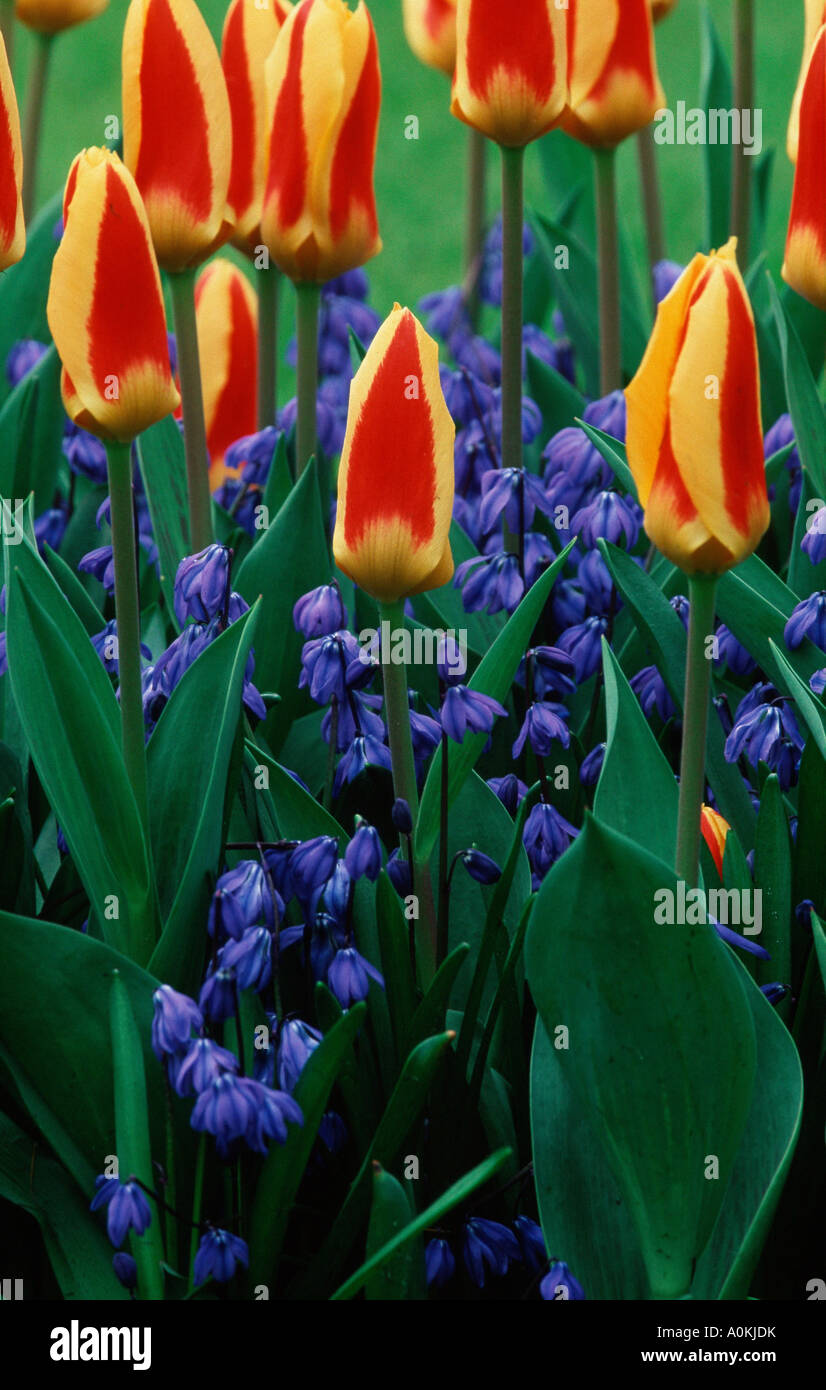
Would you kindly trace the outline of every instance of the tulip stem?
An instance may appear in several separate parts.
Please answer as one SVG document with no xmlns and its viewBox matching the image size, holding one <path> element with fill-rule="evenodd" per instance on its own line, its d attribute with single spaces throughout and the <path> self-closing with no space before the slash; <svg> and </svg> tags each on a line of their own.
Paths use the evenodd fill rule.
<svg viewBox="0 0 826 1390">
<path fill-rule="evenodd" d="M 755 29 L 754 0 L 734 0 L 734 64 L 735 68 L 734 97 L 735 108 L 742 112 L 753 110 L 755 91 Z M 741 144 L 733 150 L 733 166 L 731 220 L 732 232 L 738 237 L 738 261 L 743 274 L 748 267 L 750 250 L 751 182 L 753 158 Z"/>
<path fill-rule="evenodd" d="M 194 297 L 195 273 L 193 269 L 170 274 L 168 278 L 172 300 L 182 404 L 186 463 L 191 553 L 199 553 L 213 542 L 212 504 L 209 483 L 209 465 Z"/>
<path fill-rule="evenodd" d="M 382 643 L 382 669 L 385 703 L 385 714 L 391 755 L 394 795 L 407 801 L 415 827 L 418 812 L 418 793 L 410 721 L 406 662 L 395 663 L 390 659 L 392 654 Z M 438 945 L 436 911 L 429 862 L 417 860 L 410 865 L 419 898 L 423 930 L 420 934 L 422 981 L 426 988 L 435 973 Z M 392 602 L 379 602 L 379 614 L 382 624 L 387 620 L 391 633 L 405 628 L 404 600 Z"/>
<path fill-rule="evenodd" d="M 650 125 L 638 131 L 637 136 L 638 161 L 643 202 L 648 254 L 653 286 L 653 269 L 664 258 L 665 248 L 662 203 L 655 144 L 653 138 L 653 129 Z"/>
<path fill-rule="evenodd" d="M 22 196 L 24 216 L 27 226 L 31 218 L 35 205 L 36 177 L 41 124 L 51 51 L 54 36 L 37 32 L 33 34 L 34 49 L 27 87 L 26 111 L 22 140 L 23 174 L 23 189 Z"/>
<path fill-rule="evenodd" d="M 277 406 L 278 318 L 280 272 L 276 266 L 271 265 L 258 270 L 258 425 L 261 430 L 274 424 Z"/>
<path fill-rule="evenodd" d="M 115 586 L 115 601 L 122 746 L 126 770 L 147 840 L 149 821 L 140 650 L 140 613 L 132 479 L 131 444 L 109 441 L 106 446 Z"/>
<path fill-rule="evenodd" d="M 706 640 L 712 634 L 717 576 L 689 575 L 690 614 L 688 636 L 679 796 L 676 860 L 676 875 L 690 887 L 697 886 L 701 829 L 701 815 L 705 786 L 705 756 L 711 669 Z"/>
<path fill-rule="evenodd" d="M 297 358 L 296 477 L 300 476 L 316 452 L 316 406 L 318 383 L 318 328 L 320 301 L 320 285 L 308 282 L 296 282 Z"/>
<path fill-rule="evenodd" d="M 485 211 L 486 138 L 477 130 L 468 128 L 467 192 L 464 279 L 467 297 L 466 305 L 471 322 L 476 327 L 479 305 L 479 276 L 484 243 Z"/>
<path fill-rule="evenodd" d="M 621 367 L 621 321 L 616 186 L 615 148 L 594 150 L 595 163 L 599 292 L 600 357 L 600 387 L 603 397 L 622 386 Z"/>
</svg>

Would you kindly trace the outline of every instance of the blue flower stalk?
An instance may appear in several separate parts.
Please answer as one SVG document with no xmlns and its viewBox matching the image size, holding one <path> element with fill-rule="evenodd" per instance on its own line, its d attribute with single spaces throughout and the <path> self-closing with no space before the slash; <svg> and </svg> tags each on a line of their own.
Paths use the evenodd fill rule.
<svg viewBox="0 0 826 1390">
<path fill-rule="evenodd" d="M 676 857 L 676 874 L 690 887 L 696 887 L 698 878 L 702 804 L 704 800 L 705 776 L 705 754 L 711 672 L 711 662 L 706 653 L 706 638 L 714 632 L 714 610 L 717 576 L 704 574 L 689 575 L 690 614 L 688 636 L 678 814 Z"/>
<path fill-rule="evenodd" d="M 122 747 L 126 769 L 147 839 L 149 822 L 140 643 L 140 614 L 132 482 L 131 444 L 110 441 L 106 444 L 114 571 Z"/>
</svg>

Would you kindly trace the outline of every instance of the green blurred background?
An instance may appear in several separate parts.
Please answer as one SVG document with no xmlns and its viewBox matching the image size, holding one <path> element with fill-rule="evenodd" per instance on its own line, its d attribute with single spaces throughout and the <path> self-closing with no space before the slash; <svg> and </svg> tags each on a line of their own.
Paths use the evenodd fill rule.
<svg viewBox="0 0 826 1390">
<path fill-rule="evenodd" d="M 384 92 L 376 177 L 380 221 L 385 249 L 369 268 L 374 306 L 384 313 L 396 299 L 412 305 L 427 291 L 458 281 L 461 271 L 466 129 L 448 113 L 449 85 L 444 76 L 423 67 L 407 48 L 401 24 L 401 0 L 370 0 L 382 57 Z M 58 36 L 45 111 L 44 140 L 38 178 L 38 203 L 60 188 L 74 154 L 84 146 L 103 142 L 105 117 L 120 112 L 119 78 L 121 33 L 127 6 L 125 0 L 114 0 L 102 17 Z M 779 270 L 791 189 L 791 167 L 785 153 L 785 127 L 802 51 L 804 0 L 757 0 L 757 98 L 763 112 L 763 148 L 775 147 L 768 228 L 769 264 Z M 703 242 L 702 148 L 676 145 L 659 149 L 669 256 L 684 262 Z M 701 58 L 700 32 L 704 0 L 680 0 L 674 13 L 656 29 L 660 72 L 669 107 L 699 105 Z M 634 140 L 620 150 L 621 214 L 638 257 L 644 254 Z M 535 206 L 551 215 L 536 146 L 528 149 L 527 197 Z M 17 25 L 14 75 L 22 108 L 31 47 L 30 35 Z M 710 8 L 725 51 L 730 55 L 732 0 L 711 0 Z M 227 0 L 200 0 L 200 7 L 219 43 Z M 413 114 L 419 118 L 420 140 L 405 140 L 405 118 Z M 496 206 L 494 149 L 489 150 L 489 208 Z M 502 0 L 510 6 L 518 24 L 519 0 Z"/>
</svg>

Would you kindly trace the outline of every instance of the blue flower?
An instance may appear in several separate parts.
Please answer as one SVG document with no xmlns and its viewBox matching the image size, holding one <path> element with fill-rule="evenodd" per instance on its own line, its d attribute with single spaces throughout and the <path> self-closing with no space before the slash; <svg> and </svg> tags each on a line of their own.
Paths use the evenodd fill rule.
<svg viewBox="0 0 826 1390">
<path fill-rule="evenodd" d="M 569 338 L 563 337 L 553 340 L 539 328 L 532 324 L 525 324 L 523 331 L 523 354 L 524 370 L 527 370 L 527 353 L 531 354 L 548 365 L 572 383 L 575 379 L 575 366 L 573 348 Z"/>
<path fill-rule="evenodd" d="M 557 645 L 571 656 L 574 662 L 577 682 L 582 683 L 598 670 L 601 660 L 601 640 L 607 629 L 607 620 L 602 617 L 592 616 L 566 629 L 558 639 Z"/>
<path fill-rule="evenodd" d="M 789 992 L 789 987 L 781 983 L 774 982 L 761 986 L 761 990 L 766 997 L 769 1003 L 775 1006 L 783 1000 Z"/>
<path fill-rule="evenodd" d="M 225 1230 L 212 1228 L 202 1237 L 194 1260 L 193 1273 L 193 1281 L 196 1286 L 203 1284 L 211 1277 L 218 1283 L 226 1283 L 232 1278 L 239 1264 L 246 1268 L 249 1262 L 248 1247 L 241 1238 Z"/>
<path fill-rule="evenodd" d="M 739 704 L 731 734 L 727 738 L 724 751 L 727 762 L 736 762 L 743 753 L 754 768 L 761 760 L 777 775 L 782 790 L 788 790 L 795 778 L 803 741 L 791 710 L 785 704 L 768 704 L 765 695 L 773 689 L 769 686 L 756 686 Z"/>
<path fill-rule="evenodd" d="M 612 544 L 623 543 L 626 549 L 631 550 L 637 542 L 641 522 L 640 509 L 632 499 L 625 499 L 614 491 L 602 490 L 572 517 L 570 529 L 578 534 L 581 540 L 590 547 L 594 547 L 599 538 L 604 538 Z"/>
<path fill-rule="evenodd" d="M 454 586 L 462 589 L 463 604 L 467 612 L 486 611 L 492 614 L 501 611 L 513 612 L 524 594 L 525 585 L 520 574 L 518 555 L 498 552 L 490 556 L 474 557 L 461 563 L 457 568 L 454 578 Z"/>
<path fill-rule="evenodd" d="M 401 857 L 399 849 L 394 849 L 388 857 L 386 870 L 393 886 L 401 898 L 407 897 L 412 891 L 411 871 L 409 863 Z"/>
<path fill-rule="evenodd" d="M 112 1261 L 113 1271 L 123 1287 L 131 1291 L 137 1288 L 137 1264 L 132 1255 L 124 1251 L 115 1252 Z"/>
<path fill-rule="evenodd" d="M 230 569 L 230 552 L 224 545 L 212 544 L 201 551 L 186 557 L 179 563 L 174 584 L 174 607 L 176 618 L 182 627 L 190 616 L 198 623 L 207 623 L 221 611 L 227 599 Z"/>
<path fill-rule="evenodd" d="M 826 667 L 820 669 L 811 676 L 809 680 L 810 689 L 818 696 L 823 696 L 826 685 Z"/>
<path fill-rule="evenodd" d="M 501 468 L 488 470 L 481 475 L 481 489 L 480 524 L 483 532 L 492 531 L 502 515 L 513 533 L 519 534 L 532 525 L 537 508 L 546 515 L 553 512 L 540 479 L 521 468 Z"/>
<path fill-rule="evenodd" d="M 346 615 L 338 584 L 332 583 L 311 590 L 298 599 L 293 608 L 293 618 L 295 629 L 307 639 L 326 636 L 346 626 Z"/>
<path fill-rule="evenodd" d="M 102 663 L 109 674 L 118 674 L 118 666 L 117 625 L 116 620 L 112 620 L 107 623 L 102 631 L 90 638 L 93 646 Z M 151 651 L 144 643 L 140 643 L 140 650 L 142 655 L 147 661 L 151 659 Z"/>
<path fill-rule="evenodd" d="M 251 989 L 258 992 L 264 989 L 272 977 L 272 935 L 266 926 L 248 928 L 238 940 L 230 939 L 218 952 L 218 960 L 222 969 L 234 969 L 238 988 L 242 990 Z"/>
<path fill-rule="evenodd" d="M 433 292 L 421 299 L 418 304 L 418 309 L 430 333 L 441 338 L 446 342 L 450 342 L 456 333 L 468 334 L 471 327 L 464 292 L 460 286 L 452 286 L 445 290 Z"/>
<path fill-rule="evenodd" d="M 411 834 L 413 829 L 412 816 L 408 802 L 404 798 L 398 797 L 394 802 L 391 811 L 391 818 L 394 828 L 401 834 Z"/>
<path fill-rule="evenodd" d="M 442 1238 L 432 1238 L 428 1243 L 425 1250 L 425 1268 L 427 1284 L 429 1288 L 441 1289 L 448 1283 L 455 1273 L 455 1258 L 448 1242 Z"/>
<path fill-rule="evenodd" d="M 335 837 L 325 835 L 311 838 L 303 842 L 293 849 L 290 859 L 291 885 L 292 891 L 302 903 L 308 903 L 319 893 L 331 876 L 335 868 L 338 856 L 338 843 Z"/>
<path fill-rule="evenodd" d="M 151 1030 L 152 1047 L 159 1062 L 165 1057 L 185 1053 L 190 1043 L 193 1029 L 200 1031 L 203 1026 L 203 1017 L 200 1009 L 194 1000 L 165 984 L 159 987 L 153 994 L 154 1013 Z"/>
<path fill-rule="evenodd" d="M 512 818 L 516 817 L 519 805 L 528 791 L 527 787 L 516 775 L 511 773 L 501 778 L 494 778 L 488 779 L 487 784 L 499 799 Z"/>
<path fill-rule="evenodd" d="M 471 689 L 463 684 L 448 688 L 445 694 L 440 713 L 441 726 L 450 738 L 461 744 L 467 732 L 490 734 L 497 716 L 506 716 L 506 709 L 492 697 Z"/>
<path fill-rule="evenodd" d="M 499 385 L 501 380 L 501 357 L 495 348 L 483 337 L 476 335 L 467 336 L 459 334 L 454 336 L 451 342 L 451 349 L 457 365 L 466 369 L 495 387 Z"/>
<path fill-rule="evenodd" d="M 336 770 L 333 788 L 334 795 L 338 795 L 343 785 L 354 781 L 367 767 L 374 766 L 391 770 L 392 766 L 390 751 L 382 741 L 372 736 L 356 736 L 350 748 L 341 759 Z"/>
<path fill-rule="evenodd" d="M 747 650 L 734 636 L 728 628 L 722 622 L 718 627 L 716 632 L 718 655 L 715 665 L 719 667 L 727 667 L 732 674 L 739 676 L 749 674 L 756 669 L 756 663 Z"/>
<path fill-rule="evenodd" d="M 209 974 L 201 987 L 199 1003 L 205 1017 L 214 1022 L 221 1022 L 235 1014 L 237 990 L 235 972 L 228 966 L 224 966 Z"/>
<path fill-rule="evenodd" d="M 500 1277 L 507 1274 L 510 1262 L 522 1262 L 522 1252 L 515 1236 L 509 1228 L 495 1221 L 482 1218 L 472 1218 L 464 1227 L 462 1252 L 465 1265 L 474 1284 L 480 1289 L 484 1287 L 488 1272 Z"/>
<path fill-rule="evenodd" d="M 83 556 L 78 563 L 78 570 L 93 575 L 108 592 L 114 589 L 114 566 L 113 549 L 110 545 L 95 548 Z M 48 544 L 52 544 L 51 539 Z"/>
<path fill-rule="evenodd" d="M 229 1072 L 223 1072 L 212 1081 L 199 1094 L 192 1111 L 190 1122 L 193 1129 L 210 1133 L 216 1140 L 217 1152 L 220 1157 L 226 1157 L 234 1142 L 243 1138 L 254 1121 L 254 1116 L 252 1100 L 243 1084 L 244 1079 Z"/>
<path fill-rule="evenodd" d="M 239 940 L 247 929 L 263 922 L 271 928 L 275 926 L 275 912 L 280 920 L 284 910 L 284 902 L 276 891 L 274 904 L 272 889 L 260 862 L 253 860 L 242 860 L 218 878 L 210 906 L 207 927 L 210 937 L 221 939 L 225 935 Z"/>
<path fill-rule="evenodd" d="M 540 802 L 529 811 L 523 831 L 523 841 L 533 874 L 541 881 L 551 866 L 564 852 L 579 832 L 550 803 Z"/>
<path fill-rule="evenodd" d="M 605 742 L 600 742 L 584 758 L 579 771 L 580 781 L 583 786 L 593 786 L 598 782 L 605 756 L 607 746 Z"/>
<path fill-rule="evenodd" d="M 577 568 L 578 579 L 589 608 L 597 615 L 604 616 L 617 607 L 617 599 L 612 577 L 598 550 L 589 550 L 581 559 Z"/>
<path fill-rule="evenodd" d="M 357 826 L 354 836 L 350 841 L 345 852 L 345 864 L 350 878 L 355 880 L 363 876 L 374 882 L 378 877 L 382 865 L 381 843 L 376 829 L 365 821 L 361 821 Z"/>
<path fill-rule="evenodd" d="M 470 877 L 481 884 L 486 886 L 497 882 L 501 877 L 501 870 L 498 864 L 489 856 L 472 847 L 461 853 L 460 857 Z"/>
<path fill-rule="evenodd" d="M 767 459 L 788 445 L 796 443 L 793 423 L 789 414 L 785 413 L 780 416 L 771 427 L 764 438 L 764 457 Z M 796 444 L 784 462 L 789 475 L 789 508 L 793 515 L 797 512 L 802 483 L 802 468 L 798 450 Z"/>
<path fill-rule="evenodd" d="M 576 687 L 574 678 L 575 670 L 574 663 L 571 657 L 559 647 L 544 645 L 532 648 L 526 654 L 525 661 L 520 665 L 519 674 L 520 678 L 524 677 L 525 666 L 529 660 L 532 668 L 534 692 L 543 698 L 550 694 L 568 695 L 573 693 Z"/>
<path fill-rule="evenodd" d="M 327 970 L 327 984 L 343 1009 L 348 1009 L 354 1004 L 366 998 L 369 990 L 369 978 L 373 978 L 383 989 L 384 983 L 381 975 L 353 946 L 337 950 Z"/>
<path fill-rule="evenodd" d="M 103 1206 L 107 1206 L 107 1231 L 111 1244 L 117 1248 L 122 1244 L 129 1230 L 133 1229 L 138 1236 L 144 1233 L 151 1221 L 151 1210 L 146 1197 L 133 1178 L 123 1183 L 118 1179 L 100 1175 L 95 1179 L 97 1190 L 90 1204 L 90 1210 L 97 1210 Z"/>
<path fill-rule="evenodd" d="M 765 949 L 752 939 L 739 934 L 710 917 L 709 920 L 717 935 L 728 944 L 739 948 L 764 960 L 770 960 L 771 956 Z"/>
<path fill-rule="evenodd" d="M 586 1296 L 582 1287 L 570 1272 L 566 1262 L 557 1261 L 552 1264 L 548 1273 L 540 1283 L 540 1295 L 544 1301 L 585 1300 Z"/>
<path fill-rule="evenodd" d="M 238 438 L 226 450 L 225 463 L 228 468 L 242 470 L 243 483 L 262 487 L 266 483 L 281 431 L 274 426 L 268 426 L 254 434 Z"/>
<path fill-rule="evenodd" d="M 630 681 L 631 688 L 638 697 L 644 713 L 649 720 L 655 711 L 664 723 L 676 714 L 676 707 L 657 667 L 652 665 L 642 669 L 633 676 Z"/>
<path fill-rule="evenodd" d="M 529 1269 L 536 1272 L 546 1264 L 547 1256 L 544 1236 L 540 1226 L 530 1218 L 524 1215 L 518 1215 L 514 1222 L 514 1226 L 524 1259 Z"/>
<path fill-rule="evenodd" d="M 241 1078 L 240 1084 L 244 1090 L 250 1107 L 250 1119 L 245 1136 L 248 1146 L 257 1152 L 266 1155 L 269 1141 L 273 1140 L 280 1144 L 285 1144 L 288 1136 L 287 1123 L 303 1125 L 303 1115 L 300 1107 L 292 1096 L 281 1090 L 274 1090 L 251 1078 Z"/>
<path fill-rule="evenodd" d="M 822 507 L 807 519 L 805 533 L 800 543 L 802 549 L 807 555 L 810 561 L 814 565 L 820 564 L 826 557 L 826 507 Z"/>
<path fill-rule="evenodd" d="M 185 1056 L 175 1061 L 172 1083 L 178 1095 L 182 1096 L 198 1094 L 207 1088 L 215 1080 L 226 1072 L 238 1072 L 238 1062 L 234 1054 L 210 1039 L 200 1038 L 191 1042 Z"/>
<path fill-rule="evenodd" d="M 554 742 L 560 742 L 565 749 L 570 745 L 570 732 L 565 721 L 568 713 L 564 705 L 557 702 L 540 701 L 532 704 L 528 709 L 519 734 L 512 748 L 512 755 L 515 759 L 521 753 L 526 741 L 529 740 L 534 753 L 541 757 L 549 756 Z"/>
<path fill-rule="evenodd" d="M 370 664 L 362 659 L 362 650 L 353 634 L 345 630 L 340 630 L 308 641 L 302 649 L 302 669 L 299 681 L 299 688 L 308 688 L 312 699 L 319 704 L 327 704 L 333 697 L 343 703 L 351 686 L 362 685 L 373 676 Z"/>
<path fill-rule="evenodd" d="M 88 478 L 97 485 L 106 485 L 108 480 L 106 451 L 102 441 L 92 434 L 71 422 L 67 421 L 62 442 L 62 451 L 70 466 L 75 473 Z"/>
<path fill-rule="evenodd" d="M 315 1028 L 299 1019 L 286 1020 L 278 1034 L 277 1073 L 279 1086 L 283 1091 L 292 1092 L 309 1058 L 322 1040 L 322 1034 Z"/>
<path fill-rule="evenodd" d="M 678 263 L 667 259 L 659 260 L 654 266 L 652 273 L 653 277 L 655 302 L 659 304 L 670 292 L 683 272 L 684 267 Z"/>
<path fill-rule="evenodd" d="M 6 375 L 11 387 L 15 386 L 33 369 L 49 350 L 48 345 L 32 338 L 24 338 L 15 342 L 7 355 L 5 366 Z"/>
<path fill-rule="evenodd" d="M 822 649 L 826 651 L 826 591 L 818 591 L 796 605 L 785 626 L 784 635 L 787 646 L 793 650 L 799 647 L 807 637 Z"/>
</svg>

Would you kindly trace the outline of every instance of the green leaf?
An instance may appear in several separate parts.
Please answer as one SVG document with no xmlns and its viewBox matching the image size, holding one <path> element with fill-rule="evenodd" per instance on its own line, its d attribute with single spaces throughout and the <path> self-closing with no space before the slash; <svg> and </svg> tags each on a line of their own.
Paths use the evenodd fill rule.
<svg viewBox="0 0 826 1390">
<path fill-rule="evenodd" d="M 800 766 L 797 794 L 798 824 L 793 853 L 794 873 L 793 902 L 798 903 L 808 898 L 822 909 L 826 899 L 826 856 L 823 852 L 823 826 L 826 822 L 826 760 L 813 739 L 808 739 L 804 748 Z M 793 978 L 797 978 L 797 959 L 794 963 Z"/>
<path fill-rule="evenodd" d="M 294 1094 L 303 1114 L 303 1126 L 289 1126 L 285 1145 L 272 1144 L 257 1184 L 250 1225 L 250 1283 L 271 1279 L 277 1269 L 291 1210 L 333 1087 L 364 1020 L 366 1005 L 357 1004 L 340 1018 L 312 1053 L 301 1073 Z"/>
<path fill-rule="evenodd" d="M 416 1009 L 415 982 L 410 950 L 409 935 L 410 923 L 405 919 L 402 904 L 386 872 L 381 870 L 376 887 L 376 917 L 382 972 L 385 983 L 386 996 L 397 1061 L 405 1055 L 405 1042 L 410 1036 L 411 1023 Z"/>
<path fill-rule="evenodd" d="M 688 1291 L 694 1264 L 709 1238 L 742 1135 L 754 1082 L 755 1060 L 754 1028 L 738 965 L 708 925 L 660 925 L 654 920 L 662 889 L 676 895 L 677 880 L 672 868 L 589 815 L 580 836 L 551 870 L 539 892 L 526 942 L 526 967 L 531 990 L 549 1039 L 560 1022 L 569 1028 L 571 1046 L 561 1059 L 575 1099 L 585 1112 L 622 1193 L 639 1242 L 653 1297 L 678 1298 Z M 708 1155 L 718 1158 L 719 1181 L 708 1181 L 705 1174 Z"/>
<path fill-rule="evenodd" d="M 365 1282 L 365 1297 L 369 1301 L 425 1300 L 426 1296 L 424 1253 L 421 1241 L 412 1238 L 396 1249 L 395 1253 L 375 1267 Z M 372 1204 L 366 1244 L 367 1262 L 410 1225 L 414 1214 L 407 1193 L 401 1183 L 378 1164 L 373 1164 Z"/>
<path fill-rule="evenodd" d="M 607 748 L 595 795 L 594 812 L 601 821 L 649 850 L 670 865 L 675 864 L 678 790 L 672 770 L 660 748 L 612 650 L 603 637 L 602 647 L 606 702 Z M 657 808 L 654 816 L 643 813 L 645 806 Z"/>
<path fill-rule="evenodd" d="M 267 745 L 277 753 L 294 718 L 310 709 L 309 696 L 298 688 L 303 638 L 293 624 L 293 607 L 297 599 L 312 588 L 330 581 L 331 566 L 323 523 L 315 464 L 306 467 L 284 504 L 244 560 L 234 580 L 236 589 L 252 604 L 260 594 L 263 599 L 259 642 L 256 647 L 256 683 L 259 689 L 280 694 L 281 700 L 264 722 Z"/>
<path fill-rule="evenodd" d="M 242 710 L 242 692 L 246 662 L 254 635 L 259 610 L 257 604 L 210 644 L 183 674 L 162 712 L 147 747 L 151 831 L 163 930 L 150 966 L 159 977 L 180 990 L 196 989 L 200 976 L 204 925 L 213 878 L 218 872 L 222 838 L 222 824 L 230 761 Z"/>
<path fill-rule="evenodd" d="M 51 573 L 90 637 L 100 634 L 106 625 L 104 617 L 74 573 L 57 552 L 46 543 L 43 548 L 44 559 Z"/>
<path fill-rule="evenodd" d="M 591 426 L 581 419 L 577 419 L 576 422 L 612 469 L 618 481 L 624 489 L 634 500 L 638 500 L 636 485 L 628 463 L 625 445 L 603 431 Z"/>
<path fill-rule="evenodd" d="M 815 509 L 808 504 L 815 502 L 820 503 L 824 499 L 816 499 L 811 480 L 806 472 L 802 473 L 800 497 L 796 516 L 788 569 L 788 585 L 798 599 L 806 598 L 816 591 L 826 588 L 826 558 L 815 565 L 811 561 L 808 555 L 800 546 L 808 527 L 812 522 Z"/>
<path fill-rule="evenodd" d="M 729 214 L 731 202 L 731 148 L 726 144 L 714 144 L 706 143 L 703 148 L 705 207 L 705 223 L 704 244 L 710 247 L 721 247 L 730 236 Z M 705 3 L 702 8 L 701 33 L 701 63 L 700 106 L 704 111 L 730 109 L 732 105 L 732 86 L 730 70 L 712 18 L 709 6 Z"/>
<path fill-rule="evenodd" d="M 27 229 L 26 253 L 22 260 L 4 272 L 0 281 L 0 361 L 5 363 L 12 347 L 20 338 L 33 338 L 45 343 L 50 341 L 46 313 L 51 263 L 58 244 L 54 235 L 54 227 L 61 214 L 63 189 L 50 199 Z M 0 400 L 5 399 L 12 391 L 4 372 L 0 378 Z"/>
<path fill-rule="evenodd" d="M 410 1030 L 403 1049 L 404 1053 L 437 1030 L 444 1029 L 446 1012 L 455 981 L 471 949 L 467 943 L 461 943 L 444 960 L 415 1012 L 410 1024 Z"/>
<path fill-rule="evenodd" d="M 471 689 L 481 691 L 502 702 L 507 698 L 513 679 L 555 582 L 575 542 L 571 542 L 540 577 L 526 594 L 468 683 Z M 416 857 L 421 860 L 429 857 L 439 832 L 441 783 L 441 746 L 432 760 L 423 791 L 416 828 Z M 487 734 L 466 735 L 461 747 L 451 746 L 449 755 L 448 808 L 453 805 L 468 775 L 474 766 L 487 741 Z"/>
<path fill-rule="evenodd" d="M 250 740 L 247 744 L 248 767 L 250 756 L 255 764 L 268 770 L 269 791 L 276 818 L 278 832 L 281 838 L 301 840 L 321 835 L 330 835 L 338 839 L 343 849 L 348 838 L 336 819 L 298 784 L 290 773 Z"/>
<path fill-rule="evenodd" d="M 342 1285 L 331 1296 L 331 1301 L 340 1301 L 353 1297 L 365 1283 L 387 1260 L 392 1258 L 405 1244 L 430 1227 L 435 1226 L 451 1210 L 465 1201 L 500 1171 L 510 1158 L 512 1152 L 505 1148 L 490 1156 L 453 1185 L 437 1200 L 403 1230 L 373 1255 Z"/>
<path fill-rule="evenodd" d="M 155 1185 L 149 1130 L 146 1086 L 141 1037 L 131 1005 L 128 990 L 119 970 L 114 970 L 109 993 L 116 1138 L 119 1176 L 123 1183 L 133 1176 L 151 1189 Z M 164 1288 L 162 1271 L 163 1247 L 158 1206 L 154 1204 L 152 1218 L 146 1231 L 139 1236 L 131 1232 L 130 1243 L 138 1268 L 138 1284 L 140 1296 L 155 1300 L 163 1300 Z"/>
<path fill-rule="evenodd" d="M 811 479 L 820 497 L 826 497 L 826 419 L 814 379 L 796 330 L 781 302 L 772 281 L 768 279 L 769 292 L 780 342 L 788 403 L 801 463 Z"/>
<path fill-rule="evenodd" d="M 826 708 L 813 692 L 807 682 L 801 678 L 777 643 L 769 638 L 769 644 L 780 679 L 779 683 L 781 687 L 786 689 L 795 702 L 799 713 L 822 755 L 826 758 Z"/>
<path fill-rule="evenodd" d="M 174 580 L 180 561 L 191 552 L 185 455 L 183 439 L 179 427 L 172 417 L 168 416 L 141 434 L 137 440 L 138 458 L 159 558 L 161 584 L 170 621 L 178 627 L 174 611 Z"/>
<path fill-rule="evenodd" d="M 7 627 L 9 674 L 15 703 L 41 783 L 64 833 L 96 918 L 109 941 L 141 963 L 146 963 L 155 941 L 155 907 L 149 861 L 140 820 L 121 752 L 119 710 L 111 684 L 82 624 L 36 552 L 26 542 L 6 551 L 8 598 Z M 113 896 L 117 901 L 117 916 L 111 913 Z"/>
<path fill-rule="evenodd" d="M 761 893 L 763 931 L 759 938 L 760 944 L 770 953 L 771 961 L 755 960 L 758 983 L 763 984 L 775 981 L 791 981 L 792 975 L 790 934 L 792 910 L 792 882 L 791 841 L 782 795 L 776 775 L 772 774 L 766 780 L 762 789 L 756 832 L 754 862 L 754 888 Z"/>
<path fill-rule="evenodd" d="M 61 457 L 61 443 L 65 417 L 59 389 L 60 362 L 53 346 L 11 393 L 0 411 L 0 496 L 14 503 L 33 492 L 37 514 L 51 504 Z"/>
</svg>

